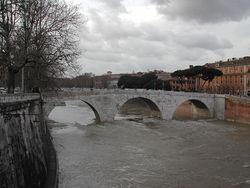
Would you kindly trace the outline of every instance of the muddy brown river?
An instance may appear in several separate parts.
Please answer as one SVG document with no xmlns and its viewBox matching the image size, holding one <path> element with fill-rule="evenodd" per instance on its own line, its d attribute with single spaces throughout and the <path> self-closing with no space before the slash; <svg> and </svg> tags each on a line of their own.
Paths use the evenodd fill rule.
<svg viewBox="0 0 250 188">
<path fill-rule="evenodd" d="M 52 129 L 52 133 L 58 154 L 60 169 L 60 175 L 59 180 L 60 188 L 226 188 L 237 187 L 241 188 L 250 187 L 250 126 L 213 120 L 185 121 L 166 121 L 155 119 L 143 118 L 132 120 L 120 116 L 113 123 L 95 124 L 93 111 L 84 105 L 79 106 L 77 102 L 68 102 L 66 107 L 56 107 L 50 115 L 50 118 L 56 122 L 50 122 Z"/>
</svg>

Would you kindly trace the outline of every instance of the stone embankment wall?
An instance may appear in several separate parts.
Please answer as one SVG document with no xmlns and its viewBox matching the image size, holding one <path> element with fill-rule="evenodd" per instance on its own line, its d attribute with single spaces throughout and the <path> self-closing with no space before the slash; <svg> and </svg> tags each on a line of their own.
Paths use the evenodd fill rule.
<svg viewBox="0 0 250 188">
<path fill-rule="evenodd" d="M 226 99 L 225 110 L 225 119 L 228 121 L 237 122 L 239 123 L 250 124 L 250 99 L 244 98 L 231 97 L 227 97 Z"/>
<path fill-rule="evenodd" d="M 55 187 L 57 182 L 56 177 L 57 177 L 56 173 L 57 165 L 56 154 L 52 144 L 50 134 L 43 116 L 43 112 L 42 103 L 39 96 L 30 100 L 24 100 L 14 101 L 16 99 L 0 101 L 0 188 L 37 188 L 44 187 L 49 180 L 50 187 Z M 48 179 L 48 175 L 52 176 Z M 55 170 L 52 172 L 52 167 Z"/>
</svg>

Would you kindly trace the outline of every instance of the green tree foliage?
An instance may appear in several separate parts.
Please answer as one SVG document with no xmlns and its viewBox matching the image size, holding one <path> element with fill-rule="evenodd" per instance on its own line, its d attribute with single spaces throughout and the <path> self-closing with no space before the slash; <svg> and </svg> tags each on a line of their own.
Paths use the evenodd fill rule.
<svg viewBox="0 0 250 188">
<path fill-rule="evenodd" d="M 146 84 L 145 84 L 143 88 L 148 89 L 163 90 L 169 90 L 167 91 L 171 90 L 170 84 L 169 81 L 165 81 L 158 79 L 154 79 L 156 80 L 152 80 Z"/>
<path fill-rule="evenodd" d="M 180 82 L 183 78 L 200 78 L 205 81 L 204 84 L 208 81 L 211 82 L 216 77 L 221 76 L 224 74 L 219 70 L 214 68 L 203 66 L 195 66 L 188 69 L 180 70 L 178 70 L 171 74 L 172 78 L 173 77 L 179 78 Z"/>
<path fill-rule="evenodd" d="M 146 87 L 144 86 L 151 82 L 157 80 L 157 78 L 158 78 L 156 74 L 152 72 L 148 73 L 147 73 L 143 75 L 140 77 L 141 83 L 141 87 L 144 88 Z"/>
<path fill-rule="evenodd" d="M 165 81 L 158 79 L 156 74 L 154 73 L 148 73 L 141 76 L 142 77 L 136 76 L 124 75 L 120 77 L 119 81 L 118 82 L 118 87 L 120 88 L 137 89 L 135 88 L 142 89 L 147 89 L 166 90 L 171 90 L 170 85 L 171 84 L 167 81 Z"/>
</svg>

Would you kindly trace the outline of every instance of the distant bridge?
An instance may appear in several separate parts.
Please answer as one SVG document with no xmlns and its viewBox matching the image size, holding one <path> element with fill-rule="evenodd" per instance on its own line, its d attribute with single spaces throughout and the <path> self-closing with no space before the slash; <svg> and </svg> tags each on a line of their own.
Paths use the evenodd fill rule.
<svg viewBox="0 0 250 188">
<path fill-rule="evenodd" d="M 225 108 L 225 95 L 218 95 L 202 93 L 194 93 L 180 92 L 166 91 L 144 90 L 93 90 L 95 91 L 69 92 L 60 92 L 56 94 L 43 94 L 44 106 L 45 114 L 49 115 L 52 110 L 57 106 L 65 106 L 65 101 L 74 100 L 80 100 L 88 104 L 95 114 L 97 121 L 102 122 L 112 122 L 117 114 L 123 106 L 126 103 L 131 100 L 136 101 L 143 101 L 149 109 L 154 110 L 158 110 L 162 119 L 167 120 L 172 119 L 177 108 L 182 104 L 187 101 L 191 103 L 195 106 L 205 108 L 209 110 L 209 114 L 210 118 L 214 118 L 224 120 Z"/>
</svg>

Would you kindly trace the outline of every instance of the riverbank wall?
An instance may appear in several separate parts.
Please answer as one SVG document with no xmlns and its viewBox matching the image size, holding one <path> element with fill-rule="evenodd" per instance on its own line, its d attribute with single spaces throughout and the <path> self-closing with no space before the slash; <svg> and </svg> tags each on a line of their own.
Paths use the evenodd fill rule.
<svg viewBox="0 0 250 188">
<path fill-rule="evenodd" d="M 46 187 L 53 188 L 57 187 L 58 181 L 57 177 L 58 169 L 56 154 L 45 118 L 44 120 L 42 102 L 39 96 L 34 95 L 27 100 L 19 96 L 13 96 L 6 98 L 0 97 L 0 182 L 1 188 L 41 188 Z"/>
<path fill-rule="evenodd" d="M 234 97 L 228 96 L 227 98 L 226 96 L 225 109 L 225 120 L 233 122 L 248 124 L 250 125 L 250 99 L 246 98 Z"/>
</svg>

